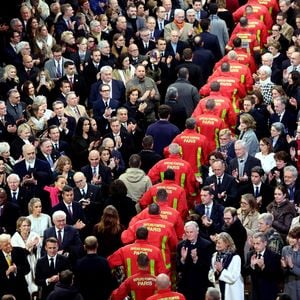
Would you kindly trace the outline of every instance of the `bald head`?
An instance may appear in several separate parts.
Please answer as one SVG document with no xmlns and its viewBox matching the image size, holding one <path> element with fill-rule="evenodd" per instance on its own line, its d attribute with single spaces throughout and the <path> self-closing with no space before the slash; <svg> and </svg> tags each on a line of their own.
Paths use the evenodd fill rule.
<svg viewBox="0 0 300 300">
<path fill-rule="evenodd" d="M 170 286 L 171 282 L 170 281 L 169 276 L 163 273 L 159 274 L 156 278 L 156 285 L 158 290 L 166 289 Z"/>
</svg>

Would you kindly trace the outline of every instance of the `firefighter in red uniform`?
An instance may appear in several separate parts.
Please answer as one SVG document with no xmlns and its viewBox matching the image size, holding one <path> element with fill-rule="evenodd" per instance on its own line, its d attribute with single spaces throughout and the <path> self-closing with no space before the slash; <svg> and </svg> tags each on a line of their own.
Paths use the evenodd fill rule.
<svg viewBox="0 0 300 300">
<path fill-rule="evenodd" d="M 119 287 L 113 291 L 111 296 L 111 300 L 116 300 L 125 299 L 129 294 L 132 300 L 144 300 L 148 297 L 152 296 L 154 294 L 156 287 L 156 277 L 149 273 L 149 259 L 146 253 L 140 253 L 137 257 L 137 262 L 139 270 L 138 273 L 135 274 L 126 279 Z"/>
<path fill-rule="evenodd" d="M 242 16 L 245 16 L 246 10 L 247 5 L 251 5 L 253 9 L 253 13 L 256 18 L 262 21 L 266 25 L 268 30 L 270 30 L 272 26 L 273 22 L 271 15 L 267 7 L 263 5 L 259 4 L 260 3 L 256 0 L 248 0 L 246 4 L 242 6 L 233 13 L 233 18 L 235 22 L 238 22 Z"/>
<path fill-rule="evenodd" d="M 219 131 L 225 128 L 226 128 L 224 121 L 220 118 L 216 116 L 212 113 L 215 107 L 215 100 L 213 99 L 208 99 L 206 102 L 206 112 L 203 114 L 199 115 L 196 119 L 196 125 L 197 131 L 207 137 L 208 144 L 207 149 L 209 154 L 210 153 L 219 147 Z"/>
<path fill-rule="evenodd" d="M 171 283 L 169 277 L 165 274 L 159 274 L 156 279 L 157 294 L 151 296 L 146 299 L 147 300 L 161 300 L 159 299 L 168 300 L 184 300 L 186 299 L 183 294 L 176 292 L 172 291 L 171 288 Z"/>
<path fill-rule="evenodd" d="M 180 214 L 183 221 L 185 220 L 188 214 L 188 210 L 185 190 L 182 187 L 175 183 L 175 173 L 173 169 L 167 169 L 164 173 L 164 180 L 160 183 L 153 186 L 145 193 L 139 201 L 139 205 L 143 210 L 145 208 L 153 202 L 156 202 L 156 194 L 158 190 L 162 188 L 166 190 L 168 194 L 168 205 L 173 208 L 177 210 Z"/>
<path fill-rule="evenodd" d="M 193 169 L 190 164 L 190 163 L 182 159 L 180 155 L 180 148 L 178 144 L 173 143 L 169 145 L 169 153 L 170 153 L 169 157 L 158 162 L 149 170 L 148 174 L 153 184 L 157 183 L 164 180 L 164 172 L 170 168 L 174 170 L 175 174 L 175 182 L 179 185 L 185 189 L 187 197 L 194 194 L 196 190 L 196 180 L 194 174 Z"/>
<path fill-rule="evenodd" d="M 175 230 L 174 229 L 173 224 L 169 222 L 162 219 L 160 215 L 160 209 L 159 204 L 153 203 L 148 206 L 150 218 L 146 219 L 136 222 L 133 226 L 129 226 L 128 229 L 122 232 L 121 239 L 124 244 L 132 243 L 135 238 L 135 233 L 137 229 L 142 226 L 148 228 L 148 242 L 153 245 L 157 247 L 161 250 L 164 262 L 167 269 L 170 270 L 171 268 L 171 259 L 173 259 L 178 241 Z"/>
<path fill-rule="evenodd" d="M 237 78 L 232 76 L 230 72 L 230 64 L 226 62 L 224 62 L 221 66 L 222 75 L 214 78 L 214 81 L 216 81 L 220 83 L 220 92 L 225 96 L 226 96 L 232 100 L 232 105 L 236 114 L 240 113 L 239 112 L 239 100 L 245 97 L 246 96 L 246 92 L 244 87 L 239 81 Z M 201 95 L 205 96 L 209 95 L 210 91 L 210 82 L 207 83 L 207 84 L 203 86 L 200 90 Z"/>
<path fill-rule="evenodd" d="M 259 41 L 257 39 L 256 33 L 254 29 L 249 29 L 248 26 L 248 19 L 245 17 L 241 17 L 239 24 L 240 25 L 239 30 L 232 34 L 225 48 L 227 52 L 228 51 L 233 49 L 233 41 L 236 37 L 240 37 L 242 41 L 242 47 L 246 49 L 247 53 L 254 55 L 257 53 L 258 55 L 261 51 L 261 49 Z"/>
<path fill-rule="evenodd" d="M 253 89 L 253 80 L 251 72 L 248 66 L 242 64 L 238 61 L 238 57 L 236 52 L 234 50 L 230 50 L 227 55 L 228 59 L 227 61 L 230 65 L 230 72 L 233 76 L 237 77 L 240 81 L 245 87 L 247 92 L 251 92 Z M 216 77 L 222 75 L 221 68 L 221 64 L 217 63 L 215 67 L 214 73 L 208 79 L 209 82 L 211 82 L 215 76 Z"/>
<path fill-rule="evenodd" d="M 107 258 L 111 269 L 121 266 L 123 267 L 125 272 L 126 278 L 138 273 L 137 258 L 138 254 L 143 253 L 147 254 L 149 258 L 150 262 L 150 267 L 149 271 L 152 275 L 156 275 L 162 272 L 167 272 L 167 269 L 165 267 L 160 249 L 147 241 L 148 237 L 148 229 L 145 227 L 139 227 L 136 231 L 136 240 L 131 244 L 122 247 L 117 250 L 111 255 Z"/>
<path fill-rule="evenodd" d="M 220 83 L 216 81 L 212 81 L 210 84 L 210 91 L 211 89 L 209 96 L 202 98 L 199 102 L 192 115 L 195 118 L 202 114 L 206 112 L 206 103 L 208 99 L 214 99 L 216 104 L 215 109 L 211 112 L 215 115 L 219 117 L 224 121 L 228 128 L 232 128 L 233 132 L 234 131 L 236 124 L 236 114 L 234 111 L 230 98 L 226 97 L 223 96 L 220 92 Z"/>
<path fill-rule="evenodd" d="M 180 146 L 180 150 L 182 157 L 185 161 L 189 162 L 192 167 L 193 167 L 195 176 L 201 176 L 200 170 L 202 165 L 206 164 L 208 152 L 207 149 L 208 142 L 207 137 L 201 134 L 196 132 L 196 122 L 194 118 L 188 118 L 185 123 L 186 129 L 180 134 L 175 137 L 172 142 L 177 144 Z"/>
<path fill-rule="evenodd" d="M 169 206 L 168 203 L 168 194 L 166 190 L 162 188 L 161 188 L 157 190 L 156 197 L 156 203 L 159 205 L 160 209 L 160 215 L 162 219 L 167 221 L 173 224 L 178 240 L 180 240 L 183 238 L 184 230 L 184 224 L 179 212 L 175 209 Z M 146 208 L 130 220 L 129 226 L 133 226 L 136 222 L 150 217 L 149 215 L 148 208 Z"/>
</svg>

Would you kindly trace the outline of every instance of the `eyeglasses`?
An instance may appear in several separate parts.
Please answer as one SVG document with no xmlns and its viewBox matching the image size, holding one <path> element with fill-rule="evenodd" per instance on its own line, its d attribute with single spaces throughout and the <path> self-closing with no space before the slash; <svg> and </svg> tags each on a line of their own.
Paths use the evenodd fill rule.
<svg viewBox="0 0 300 300">
<path fill-rule="evenodd" d="M 110 92 L 110 90 L 108 89 L 106 90 L 101 90 L 101 92 Z"/>
</svg>

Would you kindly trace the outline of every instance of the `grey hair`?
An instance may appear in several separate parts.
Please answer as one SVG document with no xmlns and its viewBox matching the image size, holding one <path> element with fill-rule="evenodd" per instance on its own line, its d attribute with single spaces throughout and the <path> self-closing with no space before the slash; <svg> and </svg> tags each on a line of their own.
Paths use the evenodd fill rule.
<svg viewBox="0 0 300 300">
<path fill-rule="evenodd" d="M 182 9 L 175 9 L 174 12 L 174 16 L 176 16 L 178 14 L 183 12 L 185 16 L 185 11 Z"/>
<path fill-rule="evenodd" d="M 103 66 L 102 68 L 101 66 L 100 73 L 102 73 L 108 71 L 112 72 L 113 70 L 111 66 Z"/>
<path fill-rule="evenodd" d="M 273 222 L 274 218 L 272 214 L 270 213 L 262 213 L 258 218 L 258 220 L 262 220 L 265 224 L 271 226 Z"/>
<path fill-rule="evenodd" d="M 20 53 L 20 52 L 24 47 L 28 45 L 30 48 L 30 46 L 29 42 L 25 41 L 23 41 L 19 42 L 16 46 L 16 52 L 19 53 Z"/>
<path fill-rule="evenodd" d="M 168 99 L 174 99 L 178 97 L 178 89 L 175 87 L 170 86 L 168 89 L 167 89 L 165 98 Z"/>
<path fill-rule="evenodd" d="M 270 126 L 273 127 L 278 131 L 282 133 L 283 133 L 285 129 L 283 124 L 280 122 L 275 122 Z"/>
<path fill-rule="evenodd" d="M 0 153 L 6 152 L 10 151 L 10 145 L 6 142 L 0 142 Z"/>
<path fill-rule="evenodd" d="M 170 154 L 176 154 L 180 153 L 180 147 L 177 143 L 173 143 L 169 145 L 169 150 Z"/>
<path fill-rule="evenodd" d="M 52 214 L 52 219 L 54 222 L 57 218 L 62 217 L 66 218 L 66 213 L 64 211 L 60 210 L 56 211 Z"/>
<path fill-rule="evenodd" d="M 291 172 L 294 178 L 297 178 L 298 174 L 297 168 L 295 166 L 291 165 L 289 166 L 284 167 L 284 173 L 288 171 L 289 172 Z"/>
<path fill-rule="evenodd" d="M 208 287 L 206 294 L 206 296 L 208 296 L 210 300 L 220 300 L 221 298 L 220 291 L 216 288 L 212 287 Z"/>
<path fill-rule="evenodd" d="M 272 73 L 271 67 L 264 65 L 262 65 L 259 69 L 258 71 L 260 72 L 262 71 L 266 73 L 268 77 L 270 77 Z"/>
</svg>

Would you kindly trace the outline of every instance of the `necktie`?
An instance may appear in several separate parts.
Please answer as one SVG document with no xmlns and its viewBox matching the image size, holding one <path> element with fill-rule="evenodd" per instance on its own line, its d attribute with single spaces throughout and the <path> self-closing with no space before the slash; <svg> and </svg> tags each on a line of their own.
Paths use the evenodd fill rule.
<svg viewBox="0 0 300 300">
<path fill-rule="evenodd" d="M 12 194 L 12 198 L 13 202 L 17 202 L 16 194 L 18 193 L 14 192 Z"/>
<path fill-rule="evenodd" d="M 32 70 L 28 69 L 27 70 L 26 72 L 28 76 L 30 75 L 30 71 Z"/>
<path fill-rule="evenodd" d="M 205 215 L 208 217 L 210 217 L 210 207 L 208 206 L 206 206 L 206 210 Z"/>
<path fill-rule="evenodd" d="M 166 12 L 165 19 L 166 20 L 168 21 L 169 19 L 169 12 Z"/>
<path fill-rule="evenodd" d="M 71 217 L 73 216 L 72 207 L 71 203 L 69 206 L 68 204 L 68 211 Z"/>
<path fill-rule="evenodd" d="M 148 51 L 148 43 L 145 43 L 145 47 L 144 45 L 146 51 L 147 49 Z"/>
<path fill-rule="evenodd" d="M 258 197 L 259 193 L 259 188 L 257 185 L 255 188 L 255 197 Z"/>
<path fill-rule="evenodd" d="M 200 11 L 198 11 L 197 14 L 197 20 L 200 20 Z"/>
<path fill-rule="evenodd" d="M 71 89 L 72 91 L 73 87 L 73 77 L 69 77 L 69 81 Z"/>
<path fill-rule="evenodd" d="M 61 230 L 58 230 L 57 234 L 58 233 L 57 239 L 58 239 L 59 248 L 61 246 L 62 242 L 62 237 Z"/>
<path fill-rule="evenodd" d="M 51 168 L 53 167 L 53 161 L 50 154 L 47 155 L 47 160 Z"/>
<path fill-rule="evenodd" d="M 108 102 L 106 101 L 104 101 L 104 104 L 105 108 L 108 108 Z"/>
<path fill-rule="evenodd" d="M 220 187 L 221 183 L 221 177 L 218 177 L 218 184 Z"/>
<path fill-rule="evenodd" d="M 85 198 L 86 194 L 83 188 L 81 191 L 83 198 Z"/>
<path fill-rule="evenodd" d="M 57 76 L 59 79 L 62 75 L 61 69 L 61 65 L 60 60 L 57 64 L 57 69 L 56 70 Z"/>
<path fill-rule="evenodd" d="M 54 143 L 54 146 L 55 150 L 59 151 L 57 150 L 59 150 L 58 145 L 58 143 Z"/>
<path fill-rule="evenodd" d="M 93 176 L 96 176 L 97 174 L 97 172 L 96 167 L 93 167 Z"/>
<path fill-rule="evenodd" d="M 11 256 L 10 254 L 6 254 L 6 259 L 8 266 L 11 266 L 12 265 L 12 261 Z"/>
<path fill-rule="evenodd" d="M 259 260 L 262 256 L 262 254 L 261 253 L 257 253 L 257 257 Z"/>
<path fill-rule="evenodd" d="M 162 22 L 159 22 L 159 30 L 163 30 Z"/>
<path fill-rule="evenodd" d="M 288 188 L 290 201 L 294 201 L 294 189 L 292 188 Z"/>
<path fill-rule="evenodd" d="M 51 271 L 54 271 L 55 269 L 54 262 L 54 258 L 51 257 L 50 260 L 50 267 Z"/>
</svg>

